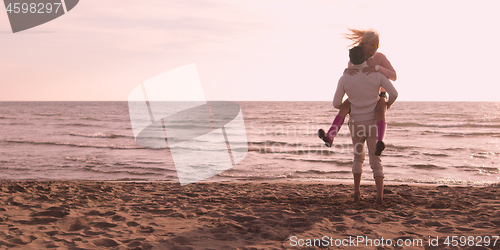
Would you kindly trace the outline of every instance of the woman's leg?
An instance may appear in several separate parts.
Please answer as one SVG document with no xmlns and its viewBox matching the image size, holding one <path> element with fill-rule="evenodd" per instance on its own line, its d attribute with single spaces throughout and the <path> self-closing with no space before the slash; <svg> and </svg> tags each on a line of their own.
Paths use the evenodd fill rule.
<svg viewBox="0 0 500 250">
<path fill-rule="evenodd" d="M 387 110 L 387 103 L 386 98 L 380 98 L 380 99 L 377 104 L 376 109 L 376 118 L 377 122 L 380 121 L 385 121 Z"/>
<path fill-rule="evenodd" d="M 333 143 L 334 138 L 337 134 L 344 122 L 345 118 L 350 111 L 350 103 L 348 99 L 341 105 L 341 107 L 330 128 L 327 134 L 327 139 L 328 137 L 329 141 Z"/>
<path fill-rule="evenodd" d="M 344 102 L 341 106 L 341 107 L 330 128 L 326 134 L 322 128 L 318 132 L 318 136 L 324 141 L 326 146 L 331 147 L 334 139 L 344 122 L 344 120 L 346 116 L 350 111 L 350 103 L 348 99 L 344 101 Z"/>
<path fill-rule="evenodd" d="M 337 115 L 338 116 L 342 116 L 340 117 L 345 118 L 349 113 L 351 108 L 350 104 L 349 99 L 346 99 L 342 104 L 340 109 Z"/>
<path fill-rule="evenodd" d="M 376 109 L 377 131 L 377 145 L 375 153 L 375 155 L 380 156 L 382 152 L 385 148 L 385 145 L 383 141 L 384 138 L 387 125 L 385 120 L 387 109 L 387 102 L 384 93 L 384 96 L 381 95 L 381 97 L 377 104 Z"/>
<path fill-rule="evenodd" d="M 348 99 L 341 105 L 341 107 L 332 124 L 327 134 L 329 141 L 333 143 L 334 138 L 337 134 L 344 122 L 345 118 L 350 111 L 350 103 Z"/>
</svg>

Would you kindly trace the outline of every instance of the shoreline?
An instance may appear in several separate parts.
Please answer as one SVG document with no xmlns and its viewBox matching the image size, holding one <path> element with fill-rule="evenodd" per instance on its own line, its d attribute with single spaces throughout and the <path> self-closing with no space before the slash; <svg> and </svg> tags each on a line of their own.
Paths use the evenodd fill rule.
<svg viewBox="0 0 500 250">
<path fill-rule="evenodd" d="M 268 179 L 270 180 L 249 180 L 227 181 L 204 181 L 188 184 L 186 185 L 207 184 L 239 184 L 254 183 L 261 184 L 265 183 L 278 184 L 312 184 L 335 185 L 341 184 L 346 185 L 353 185 L 353 179 L 345 180 L 296 180 L 298 179 L 292 180 Z M 76 179 L 56 180 L 32 180 L 0 179 L 0 183 L 3 182 L 38 182 L 42 183 L 47 182 L 70 182 L 83 183 L 85 182 L 94 183 L 159 183 L 176 185 L 179 182 L 167 181 L 135 180 L 80 180 Z M 384 180 L 384 186 L 422 186 L 437 187 L 441 186 L 456 187 L 495 187 L 500 186 L 500 182 L 496 183 L 470 184 L 457 184 L 435 183 L 408 183 L 393 181 L 388 181 Z M 375 186 L 375 181 L 373 180 L 361 180 L 361 186 Z"/>
<path fill-rule="evenodd" d="M 423 240 L 426 245 L 434 237 L 441 237 L 435 242 L 443 246 L 445 237 L 456 235 L 480 237 L 500 235 L 500 187 L 447 186 L 397 185 L 386 184 L 384 190 L 384 205 L 375 205 L 375 186 L 361 184 L 361 202 L 352 202 L 352 184 L 292 182 L 266 182 L 196 183 L 180 187 L 179 183 L 157 182 L 52 181 L 0 181 L 0 248 L 39 249 L 43 248 L 84 249 L 108 248 L 113 249 L 258 249 L 309 249 L 296 246 L 292 239 L 316 239 L 326 236 L 337 239 L 359 236 L 375 239 L 402 239 Z M 403 249 L 430 249 L 422 245 Z M 498 245 L 480 249 L 497 249 L 500 245 L 500 239 Z M 359 249 L 374 249 L 360 246 Z"/>
</svg>

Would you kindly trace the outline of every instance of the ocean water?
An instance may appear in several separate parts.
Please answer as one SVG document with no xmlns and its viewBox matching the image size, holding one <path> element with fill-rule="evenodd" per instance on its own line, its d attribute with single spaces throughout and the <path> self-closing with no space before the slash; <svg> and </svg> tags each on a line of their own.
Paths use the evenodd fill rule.
<svg viewBox="0 0 500 250">
<path fill-rule="evenodd" d="M 128 102 L 0 102 L 0 180 L 100 180 L 123 181 L 157 181 L 178 182 L 177 174 L 169 148 L 143 148 L 136 144 L 130 120 Z M 430 184 L 488 185 L 500 182 L 500 102 L 396 102 L 387 114 L 388 127 L 385 140 L 387 146 L 381 157 L 386 181 L 411 184 L 415 183 Z M 330 102 L 238 102 L 243 113 L 248 143 L 248 153 L 242 161 L 231 168 L 204 181 L 352 181 L 351 167 L 353 158 L 351 141 L 347 121 L 342 128 L 332 148 L 326 148 L 316 133 L 319 128 L 327 129 L 336 113 Z M 368 182 L 374 179 L 366 157 L 363 179 Z"/>
</svg>

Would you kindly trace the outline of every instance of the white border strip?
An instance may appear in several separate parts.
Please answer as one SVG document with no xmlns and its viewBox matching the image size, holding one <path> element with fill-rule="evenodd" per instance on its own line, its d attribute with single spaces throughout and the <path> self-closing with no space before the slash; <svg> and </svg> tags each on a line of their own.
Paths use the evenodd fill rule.
<svg viewBox="0 0 500 250">
<path fill-rule="evenodd" d="M 67 8 L 66 10 L 65 0 L 61 0 L 64 11 L 65 14 L 68 13 Z"/>
</svg>

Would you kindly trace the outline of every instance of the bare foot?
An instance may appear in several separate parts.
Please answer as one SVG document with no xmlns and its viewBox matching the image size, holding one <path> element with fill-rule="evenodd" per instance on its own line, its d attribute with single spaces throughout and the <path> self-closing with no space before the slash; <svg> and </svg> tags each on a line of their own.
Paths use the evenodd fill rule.
<svg viewBox="0 0 500 250">
<path fill-rule="evenodd" d="M 355 193 L 353 194 L 354 202 L 359 202 L 360 200 L 360 193 Z"/>
<path fill-rule="evenodd" d="M 377 204 L 382 205 L 383 203 L 383 198 L 381 197 L 377 197 L 376 202 Z"/>
</svg>

